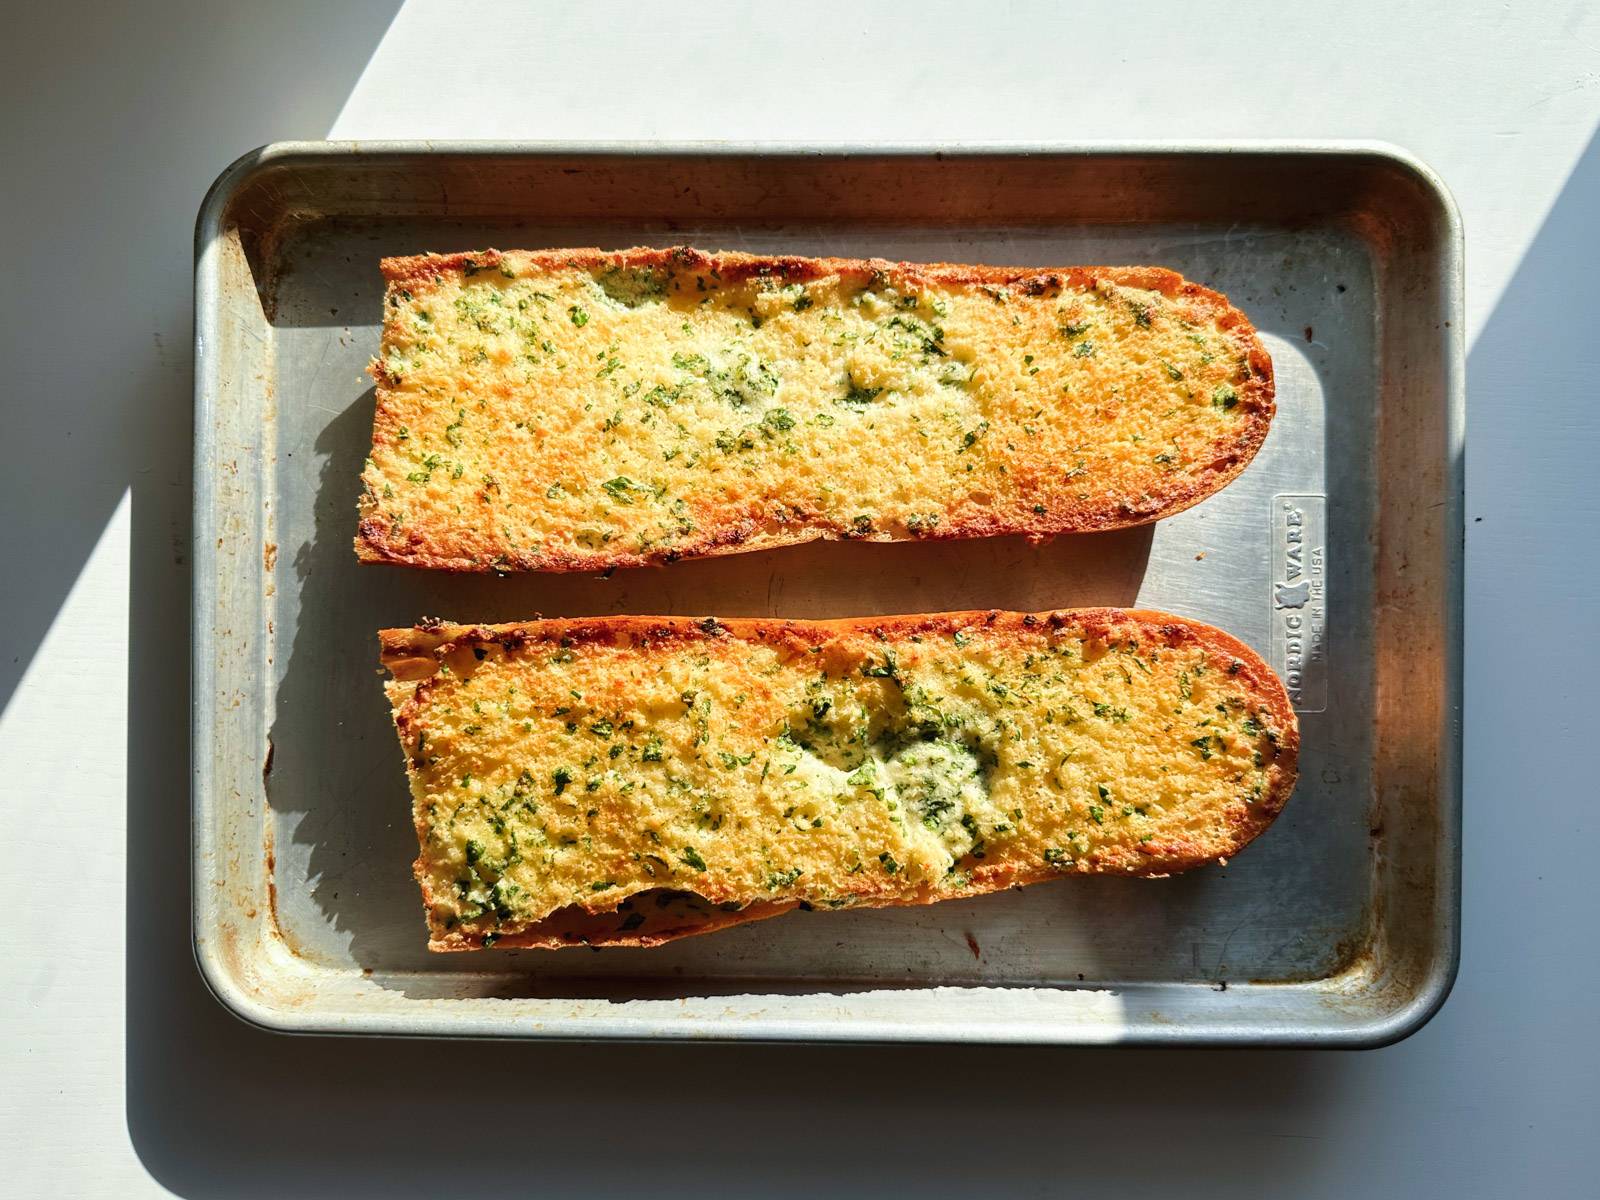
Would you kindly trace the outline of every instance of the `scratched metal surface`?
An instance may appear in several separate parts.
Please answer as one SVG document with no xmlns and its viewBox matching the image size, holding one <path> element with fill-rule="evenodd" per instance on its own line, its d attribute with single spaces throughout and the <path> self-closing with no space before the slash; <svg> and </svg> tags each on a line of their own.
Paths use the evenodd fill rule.
<svg viewBox="0 0 1600 1200">
<path fill-rule="evenodd" d="M 323 147 L 279 150 L 224 177 L 201 217 L 196 630 L 196 934 L 202 966 L 222 997 L 255 1020 L 290 1029 L 551 1036 L 972 1037 L 1030 1041 L 1372 1042 L 1405 1031 L 1441 998 L 1454 966 L 1455 730 L 1459 660 L 1459 397 L 1449 329 L 1459 278 L 1452 210 L 1414 166 L 1366 151 L 925 154 L 545 153 L 478 148 L 413 154 Z M 380 691 L 373 631 L 428 615 L 475 621 L 602 613 L 836 616 L 990 607 L 1026 609 L 1138 603 L 1228 628 L 1292 674 L 1303 695 L 1301 783 L 1282 819 L 1234 863 L 1167 880 L 1082 879 L 924 909 L 793 915 L 649 950 L 430 956 L 409 865 L 415 851 L 403 770 Z M 1277 366 L 1279 415 L 1259 458 L 1222 494 L 1155 527 L 1030 546 L 1018 538 L 909 545 L 822 544 L 614 575 L 478 578 L 357 565 L 351 549 L 359 471 L 369 443 L 374 393 L 362 369 L 377 347 L 381 255 L 501 246 L 662 244 L 679 240 L 709 248 L 1027 265 L 1159 263 L 1224 291 L 1257 323 Z"/>
</svg>

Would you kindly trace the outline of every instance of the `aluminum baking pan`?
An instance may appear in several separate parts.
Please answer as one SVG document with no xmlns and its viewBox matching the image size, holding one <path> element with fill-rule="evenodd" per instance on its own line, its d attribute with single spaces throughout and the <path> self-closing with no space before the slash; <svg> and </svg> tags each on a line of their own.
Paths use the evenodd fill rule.
<svg viewBox="0 0 1600 1200">
<path fill-rule="evenodd" d="M 1376 1045 L 1413 1031 L 1441 1004 L 1456 971 L 1459 905 L 1463 378 L 1461 229 L 1454 205 L 1432 172 L 1397 150 L 1369 144 L 866 146 L 309 143 L 267 146 L 226 169 L 204 202 L 197 231 L 193 728 L 194 938 L 201 970 L 223 1002 L 249 1021 L 287 1031 L 512 1037 Z M 1301 785 L 1278 824 L 1233 863 L 1167 880 L 1080 879 L 934 908 L 789 916 L 655 949 L 430 956 L 409 865 L 415 851 L 404 775 L 378 686 L 374 630 L 430 614 L 469 620 L 627 612 L 826 617 L 995 606 L 1023 610 L 1107 602 L 1165 608 L 1216 624 L 1251 642 L 1290 680 L 1304 730 Z M 1019 539 L 898 545 L 827 543 L 599 577 L 470 578 L 356 564 L 350 541 L 374 398 L 362 368 L 378 343 L 380 255 L 481 247 L 675 243 L 727 249 L 1013 264 L 1156 263 L 1223 290 L 1255 320 L 1276 362 L 1280 412 L 1260 457 L 1223 493 L 1155 527 L 1030 545 Z"/>
</svg>

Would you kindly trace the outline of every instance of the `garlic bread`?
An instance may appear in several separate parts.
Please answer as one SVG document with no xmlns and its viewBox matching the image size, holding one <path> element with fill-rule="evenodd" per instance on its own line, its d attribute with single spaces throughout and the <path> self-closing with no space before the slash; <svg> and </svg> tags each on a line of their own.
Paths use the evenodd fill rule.
<svg viewBox="0 0 1600 1200">
<path fill-rule="evenodd" d="M 1039 537 L 1140 525 L 1191 506 L 1235 478 L 1262 445 L 1275 410 L 1272 363 L 1249 321 L 1221 295 L 1157 267 L 1014 268 L 705 253 L 678 249 L 506 251 L 385 259 L 386 295 L 371 455 L 364 471 L 356 552 L 364 560 L 462 571 L 605 570 L 831 538 L 894 540 L 1018 534 Z"/>
<path fill-rule="evenodd" d="M 629 617 L 541 620 L 502 626 L 427 625 L 380 634 L 390 703 L 409 771 L 420 854 L 416 862 L 433 950 L 503 946 L 648 945 L 806 906 L 817 909 L 923 904 L 1079 874 L 1162 875 L 1231 857 L 1266 828 L 1283 807 L 1295 781 L 1298 728 L 1282 683 L 1251 649 L 1215 628 L 1153 611 L 1087 609 L 1035 614 L 976 612 L 826 622 Z"/>
</svg>

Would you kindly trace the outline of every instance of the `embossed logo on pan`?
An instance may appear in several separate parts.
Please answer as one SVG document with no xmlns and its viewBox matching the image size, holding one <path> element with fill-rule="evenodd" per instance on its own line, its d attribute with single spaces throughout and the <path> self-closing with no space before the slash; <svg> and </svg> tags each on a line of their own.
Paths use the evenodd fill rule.
<svg viewBox="0 0 1600 1200">
<path fill-rule="evenodd" d="M 1271 524 L 1272 579 L 1271 663 L 1284 681 L 1296 711 L 1317 712 L 1326 710 L 1328 681 L 1326 497 L 1320 494 L 1279 494 L 1272 499 Z"/>
</svg>

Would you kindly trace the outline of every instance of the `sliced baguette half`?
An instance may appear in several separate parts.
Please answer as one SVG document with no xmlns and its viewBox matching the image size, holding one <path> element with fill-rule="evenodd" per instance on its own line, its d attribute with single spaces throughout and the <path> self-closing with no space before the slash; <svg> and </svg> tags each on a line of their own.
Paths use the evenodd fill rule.
<svg viewBox="0 0 1600 1200">
<path fill-rule="evenodd" d="M 500 251 L 383 260 L 387 284 L 371 455 L 364 472 L 356 550 L 361 559 L 459 571 L 602 570 L 844 537 L 881 541 L 1016 534 L 1039 537 L 1140 525 L 1191 506 L 1233 480 L 1260 448 L 1275 410 L 1272 364 L 1249 320 L 1218 293 L 1158 267 L 1024 268 L 719 254 L 677 249 Z"/>
<path fill-rule="evenodd" d="M 1283 808 L 1295 781 L 1299 729 L 1282 683 L 1252 650 L 1220 630 L 1163 612 L 1087 608 L 1044 613 L 972 612 L 827 622 L 628 617 L 545 620 L 487 627 L 437 623 L 380 633 L 388 696 L 409 773 L 420 853 L 415 865 L 435 951 L 499 946 L 648 945 L 806 907 L 821 909 L 927 904 L 1073 875 L 1163 875 L 1230 858 L 1262 832 Z"/>
</svg>

